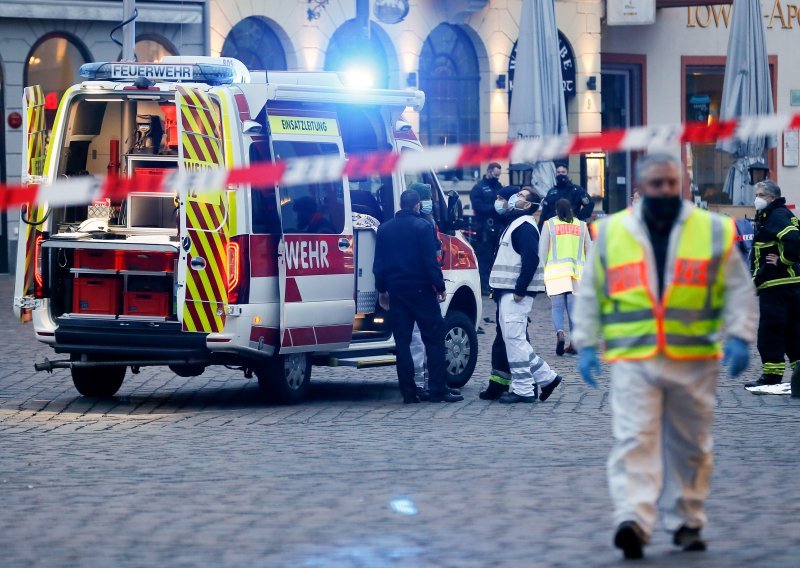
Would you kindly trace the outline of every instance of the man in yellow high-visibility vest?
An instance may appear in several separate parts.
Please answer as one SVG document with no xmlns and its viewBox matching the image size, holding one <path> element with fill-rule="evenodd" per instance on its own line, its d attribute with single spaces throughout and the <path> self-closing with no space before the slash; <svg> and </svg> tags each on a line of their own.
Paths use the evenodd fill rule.
<svg viewBox="0 0 800 568">
<path fill-rule="evenodd" d="M 659 507 L 666 528 L 673 532 L 673 543 L 687 551 L 707 548 L 700 532 L 705 523 L 704 501 L 708 494 L 712 465 L 711 428 L 719 361 L 722 355 L 732 377 L 742 373 L 749 361 L 749 344 L 754 340 L 757 327 L 755 291 L 747 270 L 734 248 L 735 230 L 731 219 L 704 211 L 681 199 L 679 163 L 669 154 L 651 154 L 639 160 L 636 179 L 643 195 L 639 203 L 600 222 L 577 295 L 574 338 L 579 348 L 579 369 L 585 381 L 593 386 L 599 369 L 598 348 L 602 340 L 606 360 L 612 362 L 610 397 L 615 444 L 608 460 L 609 484 L 617 527 L 614 542 L 627 558 L 640 558 L 656 524 Z M 723 324 L 729 335 L 723 350 L 720 336 Z"/>
</svg>

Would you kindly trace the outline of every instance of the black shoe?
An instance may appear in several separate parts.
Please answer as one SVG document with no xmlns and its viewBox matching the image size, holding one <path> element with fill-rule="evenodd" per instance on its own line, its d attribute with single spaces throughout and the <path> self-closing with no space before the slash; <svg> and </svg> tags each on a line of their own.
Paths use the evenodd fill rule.
<svg viewBox="0 0 800 568">
<path fill-rule="evenodd" d="M 632 521 L 627 521 L 620 524 L 617 529 L 614 539 L 614 546 L 622 550 L 625 558 L 630 560 L 643 558 L 643 547 L 645 539 L 642 531 L 638 524 Z"/>
<path fill-rule="evenodd" d="M 567 345 L 565 349 L 565 353 L 573 355 L 576 355 L 578 352 L 576 348 L 574 347 L 572 343 L 571 343 Z"/>
<path fill-rule="evenodd" d="M 408 404 L 419 403 L 421 399 L 416 396 L 412 396 L 410 397 L 404 397 L 403 400 L 403 404 Z"/>
<path fill-rule="evenodd" d="M 565 337 L 563 331 L 559 331 L 557 334 L 557 339 L 556 354 L 559 356 L 563 356 L 565 348 Z"/>
<path fill-rule="evenodd" d="M 547 400 L 556 388 L 560 385 L 562 381 L 562 377 L 557 375 L 554 380 L 542 388 L 539 396 L 539 400 L 543 402 Z"/>
<path fill-rule="evenodd" d="M 766 375 L 762 374 L 757 380 L 745 383 L 745 388 L 773 385 L 781 383 L 783 377 L 776 375 Z"/>
<path fill-rule="evenodd" d="M 464 397 L 460 395 L 456 395 L 449 393 L 434 396 L 429 394 L 428 401 L 432 403 L 438 403 L 445 402 L 450 403 L 463 401 Z"/>
<path fill-rule="evenodd" d="M 503 394 L 498 398 L 499 402 L 504 404 L 519 403 L 533 403 L 537 398 L 535 395 L 531 396 L 521 396 L 512 392 L 508 392 Z"/>
<path fill-rule="evenodd" d="M 485 333 L 484 329 L 480 326 L 479 325 L 476 332 L 478 335 L 485 334 Z"/>
<path fill-rule="evenodd" d="M 683 548 L 683 551 L 704 551 L 708 548 L 705 541 L 701 535 L 701 529 L 686 527 L 688 526 L 683 525 L 673 534 L 673 545 Z"/>
<path fill-rule="evenodd" d="M 449 393 L 453 395 L 459 396 L 462 394 L 461 393 L 460 389 L 456 388 L 448 387 L 447 389 Z"/>
<path fill-rule="evenodd" d="M 427 401 L 429 397 L 428 391 L 427 391 L 420 387 L 417 387 L 416 394 L 419 400 L 423 401 Z"/>
</svg>

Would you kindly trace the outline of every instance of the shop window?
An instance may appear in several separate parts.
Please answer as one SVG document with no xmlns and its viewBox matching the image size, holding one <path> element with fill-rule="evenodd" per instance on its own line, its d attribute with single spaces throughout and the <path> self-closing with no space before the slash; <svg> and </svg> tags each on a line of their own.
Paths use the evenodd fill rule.
<svg viewBox="0 0 800 568">
<path fill-rule="evenodd" d="M 423 144 L 430 146 L 476 142 L 480 140 L 479 83 L 480 78 L 478 59 L 474 46 L 464 31 L 455 26 L 444 23 L 436 27 L 424 43 L 420 58 L 419 75 L 419 88 L 426 93 L 426 102 L 420 116 L 420 137 Z M 439 172 L 440 176 L 447 180 L 472 178 L 471 171 L 448 169 Z"/>
<path fill-rule="evenodd" d="M 234 58 L 239 60 L 250 70 L 287 70 L 287 59 L 283 45 L 277 33 L 271 28 L 272 24 L 266 18 L 251 16 L 240 21 L 229 32 L 224 42 L 221 52 L 221 56 Z"/>
<path fill-rule="evenodd" d="M 78 73 L 81 65 L 92 59 L 87 49 L 80 44 L 78 40 L 61 34 L 53 34 L 44 37 L 38 41 L 30 52 L 25 63 L 24 76 L 25 86 L 40 85 L 45 96 L 45 114 L 47 130 L 51 131 L 57 108 L 62 96 L 69 87 L 82 81 Z"/>
<path fill-rule="evenodd" d="M 164 57 L 177 55 L 177 50 L 161 38 L 145 36 L 138 38 L 135 44 L 135 52 L 137 61 L 144 62 L 160 62 Z"/>
</svg>

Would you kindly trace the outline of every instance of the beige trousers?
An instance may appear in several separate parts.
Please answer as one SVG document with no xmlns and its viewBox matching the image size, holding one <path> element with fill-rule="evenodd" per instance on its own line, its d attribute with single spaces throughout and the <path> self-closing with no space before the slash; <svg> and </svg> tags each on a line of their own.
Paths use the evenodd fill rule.
<svg viewBox="0 0 800 568">
<path fill-rule="evenodd" d="M 672 532 L 684 524 L 693 528 L 701 528 L 706 522 L 704 502 L 709 493 L 712 468 L 712 440 L 711 431 L 719 360 L 675 361 L 661 355 L 646 361 L 621 361 L 614 364 L 611 373 L 611 402 L 614 445 L 608 460 L 609 487 L 614 507 L 615 525 L 625 521 L 637 521 L 648 537 L 653 533 L 660 508 L 664 527 Z"/>
</svg>

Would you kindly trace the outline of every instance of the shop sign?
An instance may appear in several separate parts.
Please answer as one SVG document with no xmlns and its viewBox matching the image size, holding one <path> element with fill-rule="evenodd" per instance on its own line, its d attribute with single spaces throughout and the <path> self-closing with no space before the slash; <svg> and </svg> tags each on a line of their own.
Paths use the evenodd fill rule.
<svg viewBox="0 0 800 568">
<path fill-rule="evenodd" d="M 729 5 L 700 5 L 687 7 L 687 28 L 729 28 L 733 6 Z M 779 0 L 773 0 L 766 4 L 762 4 L 762 10 L 768 10 L 763 15 L 765 21 L 766 29 L 789 29 L 800 28 L 800 4 L 793 4 Z"/>
<path fill-rule="evenodd" d="M 561 63 L 562 81 L 562 90 L 565 98 L 565 102 L 576 96 L 576 58 L 572 46 L 563 33 L 559 29 L 558 33 L 559 45 L 559 54 Z M 510 57 L 508 71 L 509 108 L 510 108 L 510 101 L 513 91 L 514 76 L 516 64 L 517 50 L 517 42 L 515 41 Z"/>
<path fill-rule="evenodd" d="M 401 22 L 405 19 L 409 12 L 409 4 L 408 0 L 374 0 L 373 9 L 374 16 L 381 22 L 387 24 L 396 24 Z"/>
<path fill-rule="evenodd" d="M 654 24 L 656 20 L 656 4 L 655 0 L 607 0 L 607 12 L 606 17 L 607 25 L 611 26 L 618 25 L 647 25 Z"/>
</svg>

